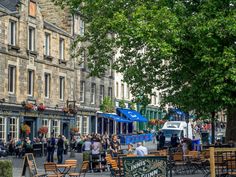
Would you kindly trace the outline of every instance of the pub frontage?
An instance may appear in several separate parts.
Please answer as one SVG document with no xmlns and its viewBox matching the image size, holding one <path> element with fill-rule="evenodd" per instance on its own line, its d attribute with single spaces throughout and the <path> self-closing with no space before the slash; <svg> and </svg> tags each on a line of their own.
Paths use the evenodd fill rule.
<svg viewBox="0 0 236 177">
<path fill-rule="evenodd" d="M 0 103 L 0 138 L 4 141 L 8 141 L 13 138 L 16 139 L 23 137 L 22 125 L 26 125 L 30 128 L 30 132 L 27 136 L 31 139 L 42 136 L 38 130 L 42 127 L 47 127 L 48 130 L 46 135 L 43 137 L 49 137 L 52 132 L 56 138 L 60 134 L 62 134 L 68 138 L 70 137 L 70 127 L 75 124 L 75 115 L 66 113 L 62 109 L 56 108 L 48 108 L 44 110 L 38 110 L 36 105 L 31 111 L 26 109 L 21 105 L 4 103 Z"/>
</svg>

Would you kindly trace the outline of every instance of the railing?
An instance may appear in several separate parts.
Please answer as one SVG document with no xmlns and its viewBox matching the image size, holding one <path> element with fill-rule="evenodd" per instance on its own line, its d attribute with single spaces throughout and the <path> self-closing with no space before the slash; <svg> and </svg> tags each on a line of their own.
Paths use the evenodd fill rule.
<svg viewBox="0 0 236 177">
<path fill-rule="evenodd" d="M 236 175 L 236 148 L 218 148 L 210 147 L 210 177 L 224 176 L 231 175 Z"/>
</svg>

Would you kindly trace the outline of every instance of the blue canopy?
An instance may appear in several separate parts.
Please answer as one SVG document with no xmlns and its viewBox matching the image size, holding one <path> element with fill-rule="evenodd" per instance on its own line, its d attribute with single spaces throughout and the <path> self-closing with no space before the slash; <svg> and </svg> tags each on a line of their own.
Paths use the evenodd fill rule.
<svg viewBox="0 0 236 177">
<path fill-rule="evenodd" d="M 172 111 L 181 116 L 185 116 L 185 113 L 181 110 L 177 108 L 173 108 Z"/>
<path fill-rule="evenodd" d="M 117 111 L 121 113 L 126 116 L 129 120 L 133 121 L 142 122 L 147 122 L 147 119 L 144 117 L 138 112 L 134 110 L 127 109 L 117 108 Z"/>
<path fill-rule="evenodd" d="M 133 121 L 131 121 L 126 119 L 119 116 L 115 114 L 103 113 L 99 113 L 99 115 L 98 113 L 99 117 L 103 117 L 112 119 L 117 122 L 129 123 Z"/>
</svg>

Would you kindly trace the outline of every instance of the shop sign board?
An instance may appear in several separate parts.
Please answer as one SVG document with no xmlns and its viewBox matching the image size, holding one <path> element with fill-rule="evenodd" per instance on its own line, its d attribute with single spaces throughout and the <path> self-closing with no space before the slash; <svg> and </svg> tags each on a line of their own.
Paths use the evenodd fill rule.
<svg viewBox="0 0 236 177">
<path fill-rule="evenodd" d="M 144 156 L 142 157 L 124 157 L 122 158 L 124 170 L 124 176 L 127 177 L 167 177 L 167 158 L 164 156 Z"/>
</svg>

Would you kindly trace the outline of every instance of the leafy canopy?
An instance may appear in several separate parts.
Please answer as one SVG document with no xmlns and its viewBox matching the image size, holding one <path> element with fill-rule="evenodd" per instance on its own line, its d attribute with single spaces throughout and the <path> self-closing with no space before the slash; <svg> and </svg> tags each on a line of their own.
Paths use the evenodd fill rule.
<svg viewBox="0 0 236 177">
<path fill-rule="evenodd" d="M 75 14 L 78 10 L 82 14 L 87 25 L 84 37 L 78 37 L 78 41 L 86 42 L 89 44 L 87 48 L 88 52 L 88 62 L 91 69 L 91 74 L 97 76 L 105 71 L 109 65 L 124 75 L 124 81 L 130 85 L 132 94 L 147 101 L 147 95 L 152 94 L 153 87 L 159 89 L 163 92 L 164 101 L 181 107 L 185 110 L 195 110 L 198 112 L 209 112 L 218 110 L 230 105 L 236 105 L 236 63 L 235 55 L 236 53 L 236 1 L 234 0 L 163 0 L 54 0 L 55 3 L 64 6 L 69 6 Z M 109 62 L 115 57 L 115 62 Z"/>
</svg>

